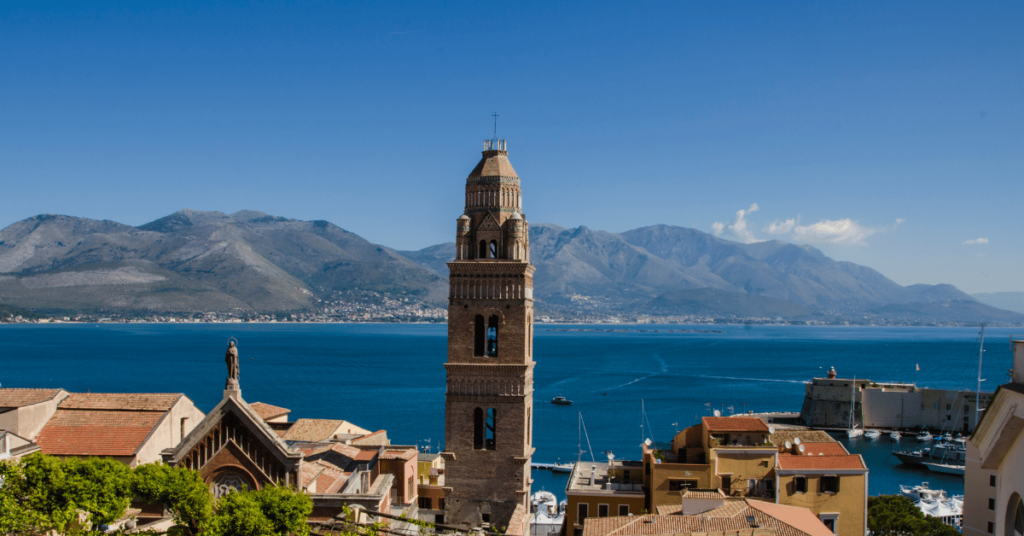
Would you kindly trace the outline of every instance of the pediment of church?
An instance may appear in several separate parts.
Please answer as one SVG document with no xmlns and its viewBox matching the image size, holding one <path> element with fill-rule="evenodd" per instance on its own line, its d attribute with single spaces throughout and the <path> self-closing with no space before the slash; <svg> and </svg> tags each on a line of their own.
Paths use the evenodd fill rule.
<svg viewBox="0 0 1024 536">
<path fill-rule="evenodd" d="M 198 472 L 207 482 L 230 467 L 238 474 L 237 480 L 259 487 L 268 482 L 279 482 L 294 483 L 299 470 L 303 455 L 288 448 L 255 412 L 243 401 L 228 397 L 209 413 L 206 417 L 165 460 L 168 464 L 187 467 Z"/>
<path fill-rule="evenodd" d="M 982 467 L 988 469 L 997 469 L 1018 441 L 1019 437 L 1024 433 L 1024 386 L 1009 384 L 999 388 L 993 400 L 985 412 L 984 416 L 975 433 L 970 440 L 978 450 L 982 463 Z"/>
</svg>

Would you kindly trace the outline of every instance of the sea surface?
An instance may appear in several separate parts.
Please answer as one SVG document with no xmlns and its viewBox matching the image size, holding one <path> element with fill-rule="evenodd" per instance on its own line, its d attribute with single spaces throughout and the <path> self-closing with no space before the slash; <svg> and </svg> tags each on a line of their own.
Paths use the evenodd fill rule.
<svg viewBox="0 0 1024 536">
<path fill-rule="evenodd" d="M 840 377 L 917 383 L 927 387 L 974 390 L 978 377 L 978 328 L 607 325 L 594 326 L 541 324 L 535 327 L 535 398 L 534 421 L 535 462 L 576 461 L 582 448 L 584 459 L 606 460 L 606 451 L 612 451 L 617 459 L 639 459 L 641 441 L 669 442 L 676 430 L 690 426 L 715 409 L 727 415 L 741 412 L 800 411 L 806 382 L 835 366 Z M 0 325 L 0 384 L 5 387 L 59 387 L 75 392 L 183 392 L 206 412 L 221 400 L 226 373 L 224 354 L 229 336 L 238 340 L 243 398 L 290 408 L 292 418 L 343 418 L 370 430 L 386 429 L 394 444 L 418 444 L 437 453 L 443 446 L 446 326 L 429 324 L 64 324 L 58 325 Z M 847 440 L 844 433 L 840 440 L 853 452 L 863 454 L 870 469 L 870 494 L 897 493 L 900 484 L 914 485 L 924 481 L 955 494 L 963 493 L 963 478 L 901 467 L 891 455 L 893 444 L 888 438 Z M 1008 340 L 1014 329 L 986 329 L 983 391 L 1005 383 L 1013 359 Z M 536 470 L 534 490 L 546 489 L 563 497 L 567 476 Z M 559 393 L 574 401 L 572 406 L 556 406 L 548 402 Z M 918 445 L 912 438 L 903 439 L 901 449 Z M 580 415 L 587 432 L 581 441 Z"/>
</svg>

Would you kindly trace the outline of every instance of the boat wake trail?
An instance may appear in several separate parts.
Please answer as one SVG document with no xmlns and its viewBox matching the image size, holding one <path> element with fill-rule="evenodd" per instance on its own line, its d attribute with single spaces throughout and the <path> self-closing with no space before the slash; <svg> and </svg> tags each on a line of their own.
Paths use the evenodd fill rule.
<svg viewBox="0 0 1024 536">
<path fill-rule="evenodd" d="M 660 365 L 659 370 L 637 378 L 625 383 L 611 387 L 598 389 L 591 391 L 592 393 L 618 389 L 628 386 L 653 377 L 663 374 L 668 371 L 667 363 L 659 356 L 655 354 L 654 359 Z"/>
</svg>

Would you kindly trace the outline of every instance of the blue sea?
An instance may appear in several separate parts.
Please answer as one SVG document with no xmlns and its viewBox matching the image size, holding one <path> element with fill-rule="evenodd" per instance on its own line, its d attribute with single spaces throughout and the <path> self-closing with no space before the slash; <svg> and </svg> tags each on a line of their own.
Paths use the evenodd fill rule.
<svg viewBox="0 0 1024 536">
<path fill-rule="evenodd" d="M 929 387 L 974 390 L 977 380 L 978 330 L 974 328 L 810 327 L 776 326 L 569 326 L 539 324 L 535 329 L 534 462 L 576 461 L 579 448 L 579 414 L 583 419 L 589 441 L 583 440 L 584 459 L 606 460 L 605 451 L 613 451 L 617 459 L 638 459 L 643 438 L 668 443 L 676 429 L 692 425 L 714 408 L 726 414 L 743 412 L 800 411 L 805 382 L 835 366 L 839 376 L 910 382 Z M 221 399 L 226 373 L 223 356 L 229 336 L 238 338 L 243 398 L 290 408 L 292 418 L 341 418 L 370 429 L 386 429 L 394 444 L 417 444 L 436 452 L 443 446 L 446 326 L 426 324 L 91 324 L 0 325 L 0 384 L 5 387 L 58 387 L 77 392 L 183 392 L 207 412 Z M 841 438 L 852 452 L 864 454 L 870 469 L 870 494 L 896 493 L 900 485 L 929 481 L 933 487 L 962 494 L 962 478 L 898 467 L 889 438 L 848 440 Z M 1005 383 L 1012 360 L 1009 342 L 1013 329 L 986 329 L 983 390 Z M 543 488 L 564 496 L 565 476 L 535 470 L 535 491 Z M 547 402 L 559 393 L 574 401 L 573 406 L 557 406 Z M 913 439 L 903 439 L 903 448 L 915 445 Z"/>
</svg>

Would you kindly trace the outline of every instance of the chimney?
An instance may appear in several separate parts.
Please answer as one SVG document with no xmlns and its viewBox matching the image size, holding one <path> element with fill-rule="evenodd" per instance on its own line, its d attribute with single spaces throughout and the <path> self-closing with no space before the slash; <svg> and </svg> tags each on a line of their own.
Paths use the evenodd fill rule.
<svg viewBox="0 0 1024 536">
<path fill-rule="evenodd" d="M 834 367 L 833 365 L 828 372 L 828 379 L 835 379 L 836 377 L 836 372 Z"/>
</svg>

